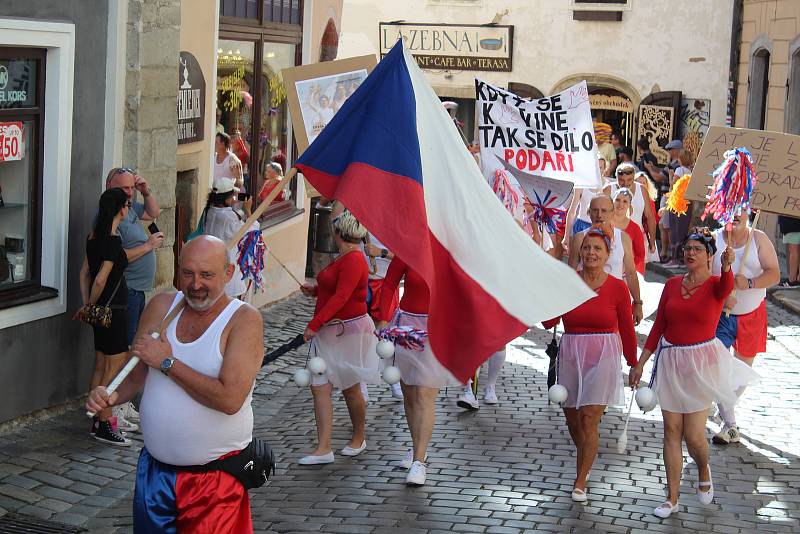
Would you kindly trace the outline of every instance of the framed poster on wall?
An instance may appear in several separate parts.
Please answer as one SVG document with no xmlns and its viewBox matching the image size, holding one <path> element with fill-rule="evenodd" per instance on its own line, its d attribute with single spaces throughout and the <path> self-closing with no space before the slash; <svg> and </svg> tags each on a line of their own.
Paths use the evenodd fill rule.
<svg viewBox="0 0 800 534">
<path fill-rule="evenodd" d="M 283 69 L 282 74 L 295 136 L 297 142 L 298 154 L 302 154 L 330 121 L 343 104 L 357 89 L 376 65 L 377 61 L 375 55 L 365 55 L 334 61 L 306 65 Z M 320 196 L 318 192 L 306 181 L 306 193 L 308 197 Z"/>
</svg>

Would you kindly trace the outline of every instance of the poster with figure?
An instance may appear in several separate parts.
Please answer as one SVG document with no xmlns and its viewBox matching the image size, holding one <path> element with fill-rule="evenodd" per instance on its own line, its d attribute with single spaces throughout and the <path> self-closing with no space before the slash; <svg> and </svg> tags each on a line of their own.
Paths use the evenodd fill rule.
<svg viewBox="0 0 800 534">
<path fill-rule="evenodd" d="M 662 147 L 666 145 L 671 139 L 674 116 L 673 108 L 664 106 L 650 105 L 639 105 L 639 121 L 637 139 L 647 139 L 651 152 L 656 156 L 659 165 L 666 165 L 669 161 L 669 155 Z"/>
<path fill-rule="evenodd" d="M 282 74 L 290 114 L 298 150 L 301 155 L 315 139 L 345 102 L 358 88 L 377 64 L 377 59 L 373 54 L 338 60 L 305 65 L 283 69 Z M 306 197 L 320 196 L 318 192 L 306 181 Z"/>
</svg>

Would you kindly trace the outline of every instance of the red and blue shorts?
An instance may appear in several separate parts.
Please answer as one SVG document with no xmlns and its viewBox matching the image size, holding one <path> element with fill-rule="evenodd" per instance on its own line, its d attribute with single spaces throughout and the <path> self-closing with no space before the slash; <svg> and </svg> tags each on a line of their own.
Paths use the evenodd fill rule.
<svg viewBox="0 0 800 534">
<path fill-rule="evenodd" d="M 204 534 L 249 534 L 253 532 L 249 496 L 241 483 L 230 474 L 221 471 L 197 472 L 179 471 L 154 459 L 144 447 L 138 462 L 133 508 L 134 530 L 135 534 L 170 534 L 181 533 Z"/>
<path fill-rule="evenodd" d="M 753 358 L 759 353 L 766 352 L 766 347 L 768 323 L 765 299 L 755 310 L 747 314 L 726 316 L 724 310 L 721 316 L 716 331 L 716 336 L 728 349 L 732 346 L 742 357 Z"/>
</svg>

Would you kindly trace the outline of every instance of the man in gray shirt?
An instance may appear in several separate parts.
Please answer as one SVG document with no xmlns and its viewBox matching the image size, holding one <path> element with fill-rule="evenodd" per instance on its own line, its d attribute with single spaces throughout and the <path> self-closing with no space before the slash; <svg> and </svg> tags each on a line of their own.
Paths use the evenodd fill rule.
<svg viewBox="0 0 800 534">
<path fill-rule="evenodd" d="M 156 260 L 154 250 L 163 244 L 164 237 L 162 232 L 157 232 L 149 236 L 139 221 L 150 221 L 156 219 L 160 213 L 160 208 L 155 198 L 151 193 L 145 180 L 129 168 L 114 168 L 108 174 L 106 180 L 106 189 L 117 187 L 123 189 L 133 204 L 126 219 L 120 222 L 118 229 L 129 262 L 125 272 L 125 279 L 128 289 L 128 301 L 127 316 L 128 320 L 127 337 L 128 345 L 132 344 L 145 303 L 145 292 L 153 290 L 156 267 Z M 136 190 L 143 195 L 143 203 L 134 201 Z"/>
</svg>

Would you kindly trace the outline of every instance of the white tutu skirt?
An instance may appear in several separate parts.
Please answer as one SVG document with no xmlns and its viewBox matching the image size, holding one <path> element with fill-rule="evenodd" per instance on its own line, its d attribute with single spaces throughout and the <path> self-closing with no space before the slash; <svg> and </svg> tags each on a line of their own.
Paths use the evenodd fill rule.
<svg viewBox="0 0 800 534">
<path fill-rule="evenodd" d="M 326 371 L 323 375 L 312 374 L 311 384 L 317 386 L 330 382 L 334 387 L 345 390 L 359 383 L 375 383 L 378 379 L 379 358 L 376 352 L 377 339 L 374 333 L 375 328 L 373 320 L 366 314 L 359 317 L 323 326 L 312 339 L 310 355 L 322 357 L 326 364 Z"/>
<path fill-rule="evenodd" d="M 625 405 L 624 388 L 622 378 L 621 359 L 623 351 L 618 333 L 605 333 L 573 334 L 565 333 L 561 338 L 558 359 L 558 383 L 566 387 L 569 396 L 562 406 L 570 408 L 579 408 L 589 405 L 605 405 L 618 406 Z"/>
<path fill-rule="evenodd" d="M 393 365 L 400 370 L 402 381 L 408 385 L 436 388 L 459 385 L 458 381 L 436 358 L 430 347 L 429 339 L 425 339 L 425 348 L 421 351 L 407 349 L 396 345 Z M 391 326 L 408 326 L 420 330 L 427 330 L 428 314 L 414 314 L 398 309 L 392 321 Z M 388 358 L 386 365 L 393 361 Z"/>
<path fill-rule="evenodd" d="M 741 388 L 758 379 L 759 375 L 747 365 L 734 357 L 717 338 L 697 344 L 689 345 L 671 345 L 662 338 L 656 356 L 655 365 L 650 385 L 657 398 L 662 410 L 678 413 L 691 413 L 709 409 L 713 400 L 726 405 L 734 405 L 738 399 L 738 393 Z"/>
</svg>

